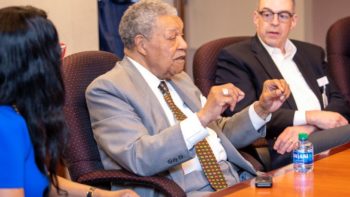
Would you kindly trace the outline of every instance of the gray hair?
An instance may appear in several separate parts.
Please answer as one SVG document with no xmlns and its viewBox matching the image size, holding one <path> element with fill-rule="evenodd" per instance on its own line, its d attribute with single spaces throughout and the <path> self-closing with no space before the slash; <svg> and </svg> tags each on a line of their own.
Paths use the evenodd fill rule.
<svg viewBox="0 0 350 197">
<path fill-rule="evenodd" d="M 119 27 L 119 33 L 124 45 L 127 49 L 131 49 L 135 46 L 134 39 L 137 35 L 143 35 L 146 37 L 151 37 L 153 27 L 157 17 L 167 15 L 172 15 L 177 16 L 177 10 L 171 5 L 160 0 L 141 0 L 128 8 L 125 12 L 121 20 Z"/>
</svg>

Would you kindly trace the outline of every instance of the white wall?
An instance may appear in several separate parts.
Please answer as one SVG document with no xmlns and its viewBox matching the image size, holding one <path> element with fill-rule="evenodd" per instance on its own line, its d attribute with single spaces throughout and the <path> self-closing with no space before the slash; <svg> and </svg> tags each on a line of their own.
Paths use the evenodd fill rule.
<svg viewBox="0 0 350 197">
<path fill-rule="evenodd" d="M 186 38 L 190 47 L 193 48 L 197 48 L 205 42 L 217 38 L 237 35 L 249 35 L 253 33 L 254 29 L 251 18 L 255 5 L 254 1 L 243 1 L 227 0 L 216 0 L 215 2 L 212 0 L 187 0 L 185 10 Z"/>
<path fill-rule="evenodd" d="M 325 40 L 327 32 L 330 26 L 335 22 L 340 19 L 345 17 L 350 16 L 350 0 L 331 0 L 333 1 L 325 0 L 309 0 L 310 4 L 310 22 L 309 20 L 310 31 L 305 31 L 310 33 L 307 39 L 309 41 L 317 44 L 325 48 Z"/>
<path fill-rule="evenodd" d="M 66 55 L 77 52 L 81 51 L 90 50 L 98 50 L 98 27 L 97 4 L 97 0 L 0 0 L 0 7 L 3 7 L 17 5 L 31 5 L 42 9 L 46 11 L 49 19 L 53 21 L 59 33 L 60 41 L 65 43 L 67 46 Z"/>
<path fill-rule="evenodd" d="M 256 8 L 257 0 L 184 0 L 185 4 L 185 37 L 189 45 L 186 70 L 192 76 L 192 61 L 195 50 L 204 43 L 217 38 L 229 36 L 250 35 L 254 35 L 255 29 L 252 20 L 252 13 Z M 67 54 L 85 50 L 98 50 L 98 31 L 97 0 L 0 0 L 0 7 L 12 5 L 33 5 L 43 9 L 48 12 L 49 17 L 57 27 L 61 41 L 67 44 Z M 342 17 L 350 15 L 349 9 L 350 5 L 350 0 L 306 0 L 304 1 L 297 1 L 297 13 L 299 17 L 297 26 L 291 34 L 291 37 L 297 39 L 314 43 L 324 47 L 326 31 L 333 22 Z M 168 2 L 174 2 L 174 0 L 164 0 Z"/>
</svg>

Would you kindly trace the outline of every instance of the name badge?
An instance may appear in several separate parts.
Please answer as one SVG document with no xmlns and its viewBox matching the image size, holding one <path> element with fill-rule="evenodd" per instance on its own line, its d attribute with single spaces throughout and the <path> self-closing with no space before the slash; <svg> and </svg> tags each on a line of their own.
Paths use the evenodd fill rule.
<svg viewBox="0 0 350 197">
<path fill-rule="evenodd" d="M 329 82 L 327 76 L 323 76 L 325 77 L 322 77 L 318 79 L 317 78 L 317 82 L 319 86 L 320 87 L 324 86 L 328 84 L 329 84 Z"/>
<path fill-rule="evenodd" d="M 327 76 L 323 76 L 325 77 L 322 77 L 318 79 L 317 78 L 317 82 L 319 86 L 319 87 L 323 87 L 323 91 L 322 96 L 323 104 L 324 108 L 326 108 L 328 104 L 328 99 L 326 93 L 326 85 L 330 83 L 329 82 Z"/>
</svg>

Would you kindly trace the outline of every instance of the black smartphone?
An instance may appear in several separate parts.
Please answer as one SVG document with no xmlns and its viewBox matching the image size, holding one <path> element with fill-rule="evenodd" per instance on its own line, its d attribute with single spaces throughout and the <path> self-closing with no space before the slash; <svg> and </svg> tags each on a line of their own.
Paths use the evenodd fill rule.
<svg viewBox="0 0 350 197">
<path fill-rule="evenodd" d="M 268 188 L 272 187 L 272 176 L 266 175 L 260 175 L 256 177 L 255 182 L 255 186 L 259 188 Z"/>
</svg>

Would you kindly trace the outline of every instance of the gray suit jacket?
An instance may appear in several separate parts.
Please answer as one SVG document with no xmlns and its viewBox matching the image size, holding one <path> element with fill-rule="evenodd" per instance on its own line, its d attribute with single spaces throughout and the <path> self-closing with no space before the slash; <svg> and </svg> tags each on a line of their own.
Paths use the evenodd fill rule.
<svg viewBox="0 0 350 197">
<path fill-rule="evenodd" d="M 126 57 L 110 71 L 94 80 L 89 86 L 86 91 L 86 98 L 93 130 L 95 138 L 99 148 L 103 164 L 106 169 L 118 169 L 123 168 L 136 174 L 143 176 L 147 176 L 159 174 L 166 176 L 172 179 L 187 192 L 185 184 L 185 178 L 180 164 L 195 157 L 195 149 L 188 150 L 182 135 L 179 124 L 170 125 L 162 108 L 156 97 L 144 79 L 138 71 Z M 249 144 L 259 137 L 265 136 L 265 126 L 256 132 L 249 117 L 247 108 L 231 118 L 224 118 L 216 122 L 211 123 L 210 127 L 216 131 L 227 154 L 229 162 L 253 174 L 256 173 L 251 164 L 246 161 L 238 152 L 236 148 L 240 148 Z M 199 111 L 201 107 L 200 98 L 201 93 L 186 73 L 182 72 L 172 78 L 170 82 L 189 108 L 194 112 Z"/>
</svg>

